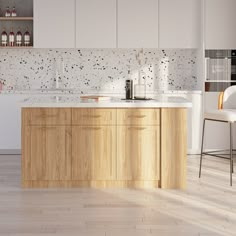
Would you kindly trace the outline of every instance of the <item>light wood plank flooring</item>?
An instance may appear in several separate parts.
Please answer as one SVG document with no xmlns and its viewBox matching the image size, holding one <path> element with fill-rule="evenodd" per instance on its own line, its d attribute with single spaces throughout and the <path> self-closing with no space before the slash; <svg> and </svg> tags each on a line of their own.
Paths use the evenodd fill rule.
<svg viewBox="0 0 236 236">
<path fill-rule="evenodd" d="M 9 236 L 87 236 L 140 236 L 152 235 L 165 236 L 203 236 L 236 235 L 236 173 L 233 180 L 233 187 L 229 187 L 229 164 L 227 160 L 207 157 L 203 160 L 202 179 L 198 179 L 199 156 L 192 156 L 188 158 L 188 186 L 187 191 L 153 189 L 149 190 L 131 189 L 69 189 L 23 190 L 20 186 L 20 156 L 2 156 L 0 158 L 0 235 Z"/>
</svg>

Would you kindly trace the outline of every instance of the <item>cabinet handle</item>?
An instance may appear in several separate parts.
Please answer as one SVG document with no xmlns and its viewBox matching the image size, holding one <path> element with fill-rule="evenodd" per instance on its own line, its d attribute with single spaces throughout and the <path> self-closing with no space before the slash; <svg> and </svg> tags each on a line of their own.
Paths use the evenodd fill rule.
<svg viewBox="0 0 236 236">
<path fill-rule="evenodd" d="M 129 115 L 128 118 L 142 118 L 146 117 L 146 115 Z"/>
<path fill-rule="evenodd" d="M 43 118 L 43 119 L 47 118 L 51 118 L 58 117 L 58 115 L 48 115 L 44 114 L 46 115 L 36 115 L 36 118 Z"/>
<path fill-rule="evenodd" d="M 89 130 L 100 130 L 102 128 L 100 127 L 82 127 L 82 129 Z"/>
<path fill-rule="evenodd" d="M 130 127 L 127 129 L 132 130 L 144 130 L 148 128 L 144 127 Z"/>
<path fill-rule="evenodd" d="M 100 115 L 83 115 L 83 117 L 88 118 L 100 118 L 102 116 Z"/>
</svg>

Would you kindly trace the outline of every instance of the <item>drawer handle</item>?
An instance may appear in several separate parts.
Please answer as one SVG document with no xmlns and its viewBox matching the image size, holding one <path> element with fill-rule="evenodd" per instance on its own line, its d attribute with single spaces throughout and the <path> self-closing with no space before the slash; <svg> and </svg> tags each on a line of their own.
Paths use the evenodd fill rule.
<svg viewBox="0 0 236 236">
<path fill-rule="evenodd" d="M 83 115 L 83 117 L 88 118 L 100 118 L 102 116 L 100 115 Z"/>
<path fill-rule="evenodd" d="M 84 130 L 100 130 L 102 128 L 100 127 L 83 127 Z"/>
<path fill-rule="evenodd" d="M 42 119 L 49 118 L 53 118 L 59 116 L 57 115 L 36 115 L 37 118 L 44 118 Z"/>
<path fill-rule="evenodd" d="M 144 127 L 130 127 L 127 129 L 132 130 L 144 130 L 148 128 Z"/>
<path fill-rule="evenodd" d="M 146 117 L 146 115 L 129 115 L 128 118 L 142 118 Z"/>
</svg>

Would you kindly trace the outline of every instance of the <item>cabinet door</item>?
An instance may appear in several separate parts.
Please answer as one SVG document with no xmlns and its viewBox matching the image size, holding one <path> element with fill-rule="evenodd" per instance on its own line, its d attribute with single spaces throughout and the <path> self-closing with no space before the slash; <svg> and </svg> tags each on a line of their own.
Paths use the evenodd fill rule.
<svg viewBox="0 0 236 236">
<path fill-rule="evenodd" d="M 116 175 L 116 126 L 73 126 L 72 131 L 72 180 L 110 180 L 115 179 Z"/>
<path fill-rule="evenodd" d="M 71 127 L 65 126 L 30 126 L 29 131 L 26 151 L 24 153 L 25 162 L 27 169 L 26 180 L 71 180 Z"/>
<path fill-rule="evenodd" d="M 236 48 L 236 32 L 235 28 L 236 16 L 235 12 L 236 6 L 236 0 L 206 0 L 205 3 L 205 49 L 232 49 Z"/>
<path fill-rule="evenodd" d="M 160 126 L 138 126 L 140 127 L 132 126 L 118 126 L 117 129 L 117 176 L 118 180 L 160 180 Z"/>
<path fill-rule="evenodd" d="M 34 0 L 34 46 L 37 48 L 74 48 L 75 46 L 75 0 Z"/>
<path fill-rule="evenodd" d="M 118 0 L 118 48 L 158 48 L 158 0 Z"/>
<path fill-rule="evenodd" d="M 116 48 L 116 0 L 76 0 L 76 48 Z"/>
<path fill-rule="evenodd" d="M 159 48 L 196 48 L 200 47 L 201 39 L 200 28 L 201 30 L 201 1 L 197 0 L 159 0 Z"/>
</svg>

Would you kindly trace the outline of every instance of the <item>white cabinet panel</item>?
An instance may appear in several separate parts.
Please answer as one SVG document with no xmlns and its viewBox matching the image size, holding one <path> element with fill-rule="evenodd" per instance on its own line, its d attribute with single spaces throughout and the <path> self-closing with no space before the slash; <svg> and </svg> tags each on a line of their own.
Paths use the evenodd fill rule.
<svg viewBox="0 0 236 236">
<path fill-rule="evenodd" d="M 76 48 L 116 48 L 116 0 L 76 0 Z"/>
<path fill-rule="evenodd" d="M 1 94 L 0 97 L 0 108 L 1 112 L 0 119 L 0 153 L 18 154 L 20 153 L 21 145 L 21 113 L 20 102 L 22 102 L 25 98 L 29 96 L 30 95 L 5 94 L 7 95 Z"/>
<path fill-rule="evenodd" d="M 118 48 L 158 48 L 158 0 L 118 0 Z"/>
<path fill-rule="evenodd" d="M 235 12 L 236 8 L 236 0 L 205 0 L 205 49 L 232 49 L 236 48 L 236 32 L 235 28 L 236 16 Z"/>
<path fill-rule="evenodd" d="M 200 47 L 201 43 L 201 0 L 159 0 L 159 48 L 196 48 Z"/>
<path fill-rule="evenodd" d="M 199 154 L 200 152 L 201 145 L 202 127 L 202 115 L 203 103 L 202 94 L 188 94 L 186 98 L 191 101 L 192 101 L 192 109 L 191 107 L 188 111 L 189 116 L 188 125 L 188 136 L 189 134 L 188 141 L 188 154 Z"/>
<path fill-rule="evenodd" d="M 34 44 L 35 48 L 75 48 L 75 0 L 34 0 Z"/>
</svg>

